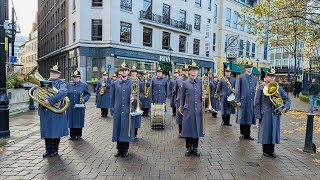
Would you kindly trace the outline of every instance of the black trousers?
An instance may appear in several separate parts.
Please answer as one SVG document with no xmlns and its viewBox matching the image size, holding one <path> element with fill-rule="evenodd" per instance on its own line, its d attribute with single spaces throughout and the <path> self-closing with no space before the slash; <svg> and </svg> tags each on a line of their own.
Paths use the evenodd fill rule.
<svg viewBox="0 0 320 180">
<path fill-rule="evenodd" d="M 172 107 L 172 111 L 173 115 L 176 115 L 176 107 Z"/>
<path fill-rule="evenodd" d="M 216 117 L 215 118 L 217 117 L 217 113 L 216 112 L 212 112 L 212 117 Z"/>
<path fill-rule="evenodd" d="M 149 108 L 143 108 L 142 110 L 143 112 L 143 116 L 148 116 L 149 110 Z"/>
<path fill-rule="evenodd" d="M 198 148 L 199 138 L 188 138 L 187 136 L 186 141 L 186 148 L 189 149 L 189 148 L 192 149 Z"/>
<path fill-rule="evenodd" d="M 240 125 L 240 134 L 244 136 L 244 138 L 250 138 L 251 134 L 251 125 Z"/>
<path fill-rule="evenodd" d="M 96 90 L 97 84 L 93 84 L 94 92 L 96 92 Z"/>
<path fill-rule="evenodd" d="M 45 138 L 46 153 L 51 154 L 58 152 L 60 140 L 60 138 Z"/>
<path fill-rule="evenodd" d="M 230 115 L 222 115 L 222 119 L 224 124 L 230 124 Z"/>
<path fill-rule="evenodd" d="M 101 109 L 101 116 L 105 117 L 108 116 L 108 109 L 102 108 Z"/>
<path fill-rule="evenodd" d="M 81 137 L 82 135 L 82 128 L 70 128 L 70 137 L 72 138 Z"/>
<path fill-rule="evenodd" d="M 129 148 L 129 142 L 122 142 L 118 141 L 117 143 L 117 147 L 118 151 L 123 152 L 127 152 Z"/>
<path fill-rule="evenodd" d="M 135 138 L 137 136 L 138 132 L 138 128 L 135 128 Z"/>
<path fill-rule="evenodd" d="M 179 134 L 181 134 L 182 128 L 182 124 L 177 125 L 179 126 Z"/>
<path fill-rule="evenodd" d="M 268 154 L 273 153 L 274 153 L 274 149 L 275 145 L 273 144 L 264 144 L 262 145 L 263 149 L 263 152 Z"/>
</svg>

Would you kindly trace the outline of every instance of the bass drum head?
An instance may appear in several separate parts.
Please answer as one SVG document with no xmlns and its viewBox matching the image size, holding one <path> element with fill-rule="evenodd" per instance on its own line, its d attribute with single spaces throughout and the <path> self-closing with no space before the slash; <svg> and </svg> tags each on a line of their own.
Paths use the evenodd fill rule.
<svg viewBox="0 0 320 180">
<path fill-rule="evenodd" d="M 235 94 L 232 94 L 227 97 L 227 101 L 230 102 L 234 100 L 235 100 Z"/>
</svg>

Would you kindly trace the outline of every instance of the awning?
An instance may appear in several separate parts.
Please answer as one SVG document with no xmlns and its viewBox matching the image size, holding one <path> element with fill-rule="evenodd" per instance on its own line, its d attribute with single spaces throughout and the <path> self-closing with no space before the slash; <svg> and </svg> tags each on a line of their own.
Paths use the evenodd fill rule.
<svg viewBox="0 0 320 180">
<path fill-rule="evenodd" d="M 240 74 L 245 72 L 245 65 L 243 64 L 232 63 L 231 72 L 233 73 Z M 252 74 L 255 75 L 261 75 L 260 71 L 255 67 L 253 67 L 253 69 Z M 231 63 L 225 62 L 224 65 L 229 66 L 230 64 Z"/>
<path fill-rule="evenodd" d="M 261 66 L 261 70 L 264 72 L 267 72 L 269 69 L 270 68 L 262 67 Z"/>
</svg>

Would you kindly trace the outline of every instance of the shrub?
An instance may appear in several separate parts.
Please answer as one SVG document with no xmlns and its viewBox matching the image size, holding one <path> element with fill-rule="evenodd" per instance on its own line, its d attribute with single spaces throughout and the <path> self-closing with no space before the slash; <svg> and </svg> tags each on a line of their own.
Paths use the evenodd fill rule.
<svg viewBox="0 0 320 180">
<path fill-rule="evenodd" d="M 16 73 L 12 73 L 14 74 L 9 74 L 7 77 L 6 85 L 7 89 L 12 89 L 19 88 L 23 87 L 22 84 L 21 84 L 17 81 L 16 80 Z"/>
<path fill-rule="evenodd" d="M 301 101 L 309 103 L 309 96 L 305 94 L 301 94 L 299 97 L 299 98 Z M 318 96 L 317 104 L 320 105 L 320 97 Z"/>
</svg>

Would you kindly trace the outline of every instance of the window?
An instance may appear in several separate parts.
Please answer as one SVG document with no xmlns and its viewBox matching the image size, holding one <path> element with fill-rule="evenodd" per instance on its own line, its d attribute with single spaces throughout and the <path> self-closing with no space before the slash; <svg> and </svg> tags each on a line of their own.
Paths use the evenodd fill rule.
<svg viewBox="0 0 320 180">
<path fill-rule="evenodd" d="M 186 43 L 187 37 L 185 36 L 181 36 L 180 34 L 179 39 L 179 52 L 186 52 Z"/>
<path fill-rule="evenodd" d="M 76 8 L 76 0 L 73 0 L 73 10 L 77 9 Z"/>
<path fill-rule="evenodd" d="M 121 9 L 129 11 L 132 11 L 132 0 L 121 0 Z"/>
<path fill-rule="evenodd" d="M 227 8 L 226 13 L 226 21 L 225 25 L 229 27 L 230 27 L 231 23 L 231 9 L 229 8 Z"/>
<path fill-rule="evenodd" d="M 238 14 L 235 10 L 234 12 L 233 19 L 233 28 L 236 29 L 237 29 L 238 21 Z"/>
<path fill-rule="evenodd" d="M 76 40 L 76 25 L 75 21 L 72 25 L 72 29 L 73 35 L 72 33 L 73 37 L 73 42 L 77 41 Z"/>
<path fill-rule="evenodd" d="M 257 21 L 255 20 L 252 22 L 254 23 L 253 34 L 256 35 L 257 33 L 257 29 L 255 27 L 257 23 Z"/>
<path fill-rule="evenodd" d="M 218 9 L 217 4 L 214 4 L 214 16 L 213 14 L 214 18 L 214 23 L 217 23 L 217 17 L 218 11 L 217 13 Z"/>
<path fill-rule="evenodd" d="M 213 48 L 212 48 L 214 52 L 216 49 L 216 33 L 213 33 Z"/>
<path fill-rule="evenodd" d="M 194 41 L 193 45 L 194 43 L 193 48 L 193 54 L 199 55 L 200 41 L 199 39 L 194 39 Z"/>
<path fill-rule="evenodd" d="M 132 25 L 130 23 L 122 22 L 121 20 L 120 29 L 120 42 L 129 43 L 130 45 L 131 41 L 131 37 Z"/>
<path fill-rule="evenodd" d="M 252 58 L 255 58 L 255 50 L 256 46 L 255 48 L 255 43 L 252 43 Z"/>
<path fill-rule="evenodd" d="M 170 47 L 170 33 L 166 32 L 163 32 L 162 43 L 162 49 L 167 49 L 167 51 Z"/>
<path fill-rule="evenodd" d="M 205 34 L 205 38 L 209 38 L 210 34 L 210 27 L 211 19 L 207 19 L 206 30 Z"/>
<path fill-rule="evenodd" d="M 240 30 L 243 31 L 244 31 L 245 17 L 246 16 L 242 14 L 241 17 Z"/>
<path fill-rule="evenodd" d="M 194 29 L 199 30 L 200 30 L 201 24 L 201 16 L 196 14 L 195 13 L 194 25 Z"/>
<path fill-rule="evenodd" d="M 247 28 L 247 33 L 251 33 L 251 23 L 250 25 L 251 21 L 251 18 L 249 16 L 247 20 L 248 21 Z"/>
<path fill-rule="evenodd" d="M 240 38 L 239 45 L 239 57 L 243 57 L 244 43 L 245 42 L 241 39 Z"/>
<path fill-rule="evenodd" d="M 168 24 L 170 24 L 170 6 L 166 4 L 163 4 L 163 23 Z"/>
<path fill-rule="evenodd" d="M 283 59 L 283 64 L 284 66 L 288 66 L 288 59 Z"/>
<path fill-rule="evenodd" d="M 102 20 L 93 19 L 92 22 L 92 39 L 93 41 L 97 40 L 101 41 L 102 39 Z"/>
<path fill-rule="evenodd" d="M 179 14 L 179 19 L 180 27 L 184 28 L 185 26 L 186 28 L 186 11 L 180 9 Z"/>
<path fill-rule="evenodd" d="M 280 65 L 281 67 L 281 61 L 282 60 L 278 59 L 277 58 L 275 66 L 279 67 Z"/>
<path fill-rule="evenodd" d="M 208 0 L 208 10 L 211 11 L 211 0 Z"/>
<path fill-rule="evenodd" d="M 246 43 L 246 57 L 250 57 L 250 43 L 248 40 Z"/>
<path fill-rule="evenodd" d="M 143 30 L 143 46 L 153 47 L 152 46 L 152 29 L 150 28 L 144 27 Z"/>
<path fill-rule="evenodd" d="M 143 9 L 146 13 L 147 15 L 151 16 L 152 14 L 152 0 L 144 0 L 143 3 Z"/>
<path fill-rule="evenodd" d="M 197 7 L 201 7 L 201 0 L 195 0 L 195 6 Z"/>
<path fill-rule="evenodd" d="M 92 6 L 95 7 L 102 7 L 103 3 L 103 0 L 92 0 Z"/>
<path fill-rule="evenodd" d="M 227 35 L 225 35 L 225 40 L 224 38 L 225 44 L 224 52 L 226 53 L 227 51 Z"/>
</svg>

